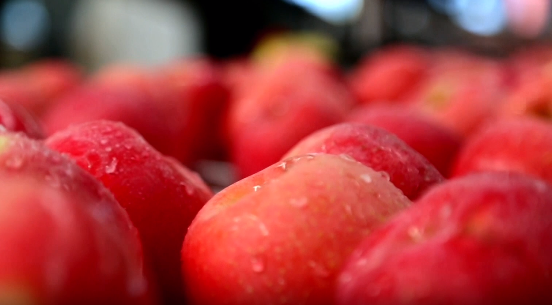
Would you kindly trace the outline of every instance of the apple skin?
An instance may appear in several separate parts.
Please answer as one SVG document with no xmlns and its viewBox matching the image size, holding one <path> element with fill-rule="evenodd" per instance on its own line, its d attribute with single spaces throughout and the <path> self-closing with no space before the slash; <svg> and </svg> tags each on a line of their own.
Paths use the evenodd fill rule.
<svg viewBox="0 0 552 305">
<path fill-rule="evenodd" d="M 165 299 L 175 301 L 182 299 L 182 282 L 180 268 L 180 252 L 187 229 L 196 214 L 211 197 L 212 193 L 198 175 L 180 164 L 174 159 L 162 155 L 146 142 L 138 133 L 121 123 L 106 121 L 94 121 L 73 126 L 50 136 L 46 141 L 47 146 L 72 158 L 81 167 L 89 172 L 109 189 L 123 208 L 127 211 L 141 238 L 146 259 L 151 266 Z"/>
<path fill-rule="evenodd" d="M 422 155 L 436 167 L 443 176 L 447 177 L 455 157 L 463 142 L 462 136 L 433 118 L 415 109 L 409 109 L 404 107 L 384 104 L 377 105 L 369 105 L 358 107 L 351 112 L 347 120 L 349 122 L 355 122 L 380 127 L 394 134 L 412 148 Z"/>
<path fill-rule="evenodd" d="M 49 149 L 41 142 L 29 138 L 20 133 L 2 133 L 0 137 L 0 227 L 3 232 L 0 237 L 0 246 L 3 250 L 0 256 L 0 304 L 26 304 L 28 303 L 9 303 L 11 297 L 37 304 L 155 304 L 154 288 L 146 276 L 142 251 L 137 230 L 132 224 L 127 214 L 119 205 L 111 193 L 89 174 L 80 168 L 71 160 Z"/>
<path fill-rule="evenodd" d="M 417 152 L 407 145 L 395 135 L 379 127 L 358 123 L 342 123 L 324 128 L 306 137 L 294 146 L 284 157 L 285 158 L 312 153 L 323 153 L 348 156 L 377 171 L 385 172 L 391 182 L 405 194 L 409 199 L 415 199 L 433 185 L 444 181 L 444 177 L 439 172 L 430 162 Z"/>
<path fill-rule="evenodd" d="M 349 158 L 324 154 L 297 156 L 284 160 L 240 181 L 233 184 L 214 196 L 197 215 L 186 236 L 182 251 L 183 270 L 189 304 L 318 304 L 333 304 L 333 289 L 336 273 L 358 242 L 389 217 L 409 206 L 410 202 L 401 192 L 379 173 Z"/>
<path fill-rule="evenodd" d="M 16 104 L 9 105 L 0 99 L 0 128 L 6 129 L 4 131 L 17 132 L 21 132 L 31 138 L 38 139 L 43 139 L 45 135 L 37 119 L 29 113 L 22 107 Z"/>
<path fill-rule="evenodd" d="M 400 101 L 403 96 L 415 88 L 426 77 L 427 71 L 431 64 L 430 58 L 428 52 L 420 47 L 412 45 L 392 45 L 380 49 L 367 55 L 356 67 L 350 75 L 349 80 L 349 85 L 356 98 L 363 104 L 377 102 L 389 102 Z"/>
<path fill-rule="evenodd" d="M 487 171 L 508 171 L 529 174 L 552 183 L 552 123 L 532 118 L 516 118 L 499 120 L 483 129 L 468 140 L 455 161 L 453 172 L 453 176 L 461 176 L 476 172 Z"/>
<path fill-rule="evenodd" d="M 278 65 L 263 68 L 259 79 L 255 80 L 247 92 L 232 102 L 227 122 L 228 136 L 230 140 L 230 149 L 231 159 L 236 166 L 239 177 L 246 177 L 263 169 L 278 161 L 289 149 L 304 137 L 319 129 L 342 121 L 355 103 L 344 84 L 335 76 L 333 71 L 326 66 L 304 59 L 290 57 L 285 60 L 281 58 Z"/>
<path fill-rule="evenodd" d="M 419 86 L 405 97 L 400 103 L 417 109 L 431 116 L 463 136 L 468 136 L 481 126 L 494 118 L 504 96 L 506 81 L 505 71 L 499 62 L 468 55 L 456 50 L 443 50 L 435 52 L 433 64 L 427 76 Z"/>
<path fill-rule="evenodd" d="M 549 275 L 552 270 L 552 229 L 552 188 L 543 181 L 519 174 L 495 173 L 476 174 L 448 181 L 434 188 L 413 204 L 411 208 L 398 215 L 362 242 L 349 259 L 339 277 L 336 292 L 337 305 L 360 304 L 400 304 L 404 305 L 425 304 L 459 304 L 548 304 L 552 303 L 551 279 Z"/>
<path fill-rule="evenodd" d="M 227 152 L 221 130 L 224 119 L 228 112 L 230 91 L 225 82 L 225 73 L 221 63 L 207 57 L 197 57 L 195 58 L 187 58 L 174 61 L 162 68 L 158 75 L 164 86 L 173 91 L 178 103 L 187 111 L 188 115 L 184 123 L 180 141 L 185 149 L 181 152 L 184 157 L 178 158 L 186 164 L 190 165 L 199 159 L 211 159 L 222 160 L 227 159 Z"/>
</svg>

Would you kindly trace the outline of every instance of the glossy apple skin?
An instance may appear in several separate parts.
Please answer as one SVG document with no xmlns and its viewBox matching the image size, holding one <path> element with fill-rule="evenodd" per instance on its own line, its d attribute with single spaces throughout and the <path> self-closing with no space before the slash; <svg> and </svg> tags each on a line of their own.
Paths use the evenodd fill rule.
<svg viewBox="0 0 552 305">
<path fill-rule="evenodd" d="M 142 251 L 137 230 L 132 224 L 126 212 L 122 209 L 109 191 L 99 182 L 69 159 L 49 149 L 41 142 L 32 140 L 20 133 L 0 133 L 0 227 L 3 232 L 0 237 L 2 252 L 0 256 L 0 304 L 26 304 L 28 303 L 9 303 L 10 298 L 31 298 L 31 304 L 154 304 L 152 283 L 146 277 Z"/>
<path fill-rule="evenodd" d="M 439 172 L 430 162 L 417 152 L 407 145 L 395 135 L 381 128 L 360 123 L 341 123 L 320 130 L 308 136 L 295 145 L 284 157 L 285 158 L 311 153 L 323 153 L 348 156 L 377 171 L 384 172 L 391 182 L 405 194 L 409 199 L 415 199 L 433 185 L 444 181 L 444 177 Z"/>
<path fill-rule="evenodd" d="M 332 294 L 336 273 L 357 243 L 393 214 L 409 206 L 410 202 L 401 192 L 379 173 L 351 159 L 333 155 L 318 154 L 301 156 L 285 160 L 271 166 L 230 186 L 214 196 L 199 213 L 190 227 L 182 249 L 183 270 L 189 304 L 333 304 Z"/>
<path fill-rule="evenodd" d="M 552 243 L 552 189 L 546 182 L 519 174 L 503 173 L 482 173 L 451 180 L 432 189 L 409 208 L 372 234 L 356 249 L 339 276 L 336 293 L 338 305 L 359 304 L 452 304 L 548 304 L 552 301 L 551 280 L 549 275 L 552 270 Z"/>
<path fill-rule="evenodd" d="M 359 107 L 352 111 L 346 121 L 361 123 L 379 127 L 384 129 L 394 134 L 412 148 L 422 155 L 436 167 L 443 176 L 448 177 L 450 169 L 457 153 L 461 147 L 464 139 L 461 135 L 429 116 L 415 109 L 407 109 L 403 107 L 390 105 L 381 104 L 379 105 L 370 105 Z"/>
<path fill-rule="evenodd" d="M 180 164 L 175 159 L 162 155 L 146 142 L 138 133 L 121 123 L 106 121 L 95 121 L 74 126 L 50 136 L 45 142 L 49 147 L 70 157 L 81 167 L 86 170 L 105 185 L 113 194 L 122 207 L 126 210 L 140 234 L 146 258 L 151 265 L 165 299 L 175 301 L 182 299 L 182 282 L 180 270 L 180 250 L 188 227 L 198 211 L 211 198 L 212 193 L 198 175 Z"/>
<path fill-rule="evenodd" d="M 336 78 L 333 71 L 326 66 L 300 59 L 291 58 L 286 60 L 281 60 L 278 65 L 263 68 L 261 75 L 252 85 L 246 93 L 241 95 L 239 99 L 232 102 L 227 124 L 230 147 L 231 159 L 237 168 L 240 177 L 246 177 L 267 167 L 276 162 L 294 145 L 304 137 L 319 129 L 342 121 L 355 103 L 344 84 Z"/>
<path fill-rule="evenodd" d="M 431 60 L 427 51 L 419 47 L 412 45 L 392 45 L 380 49 L 365 56 L 365 57 L 352 72 L 349 78 L 349 85 L 356 98 L 363 104 L 378 102 L 393 102 L 400 101 L 403 96 L 412 90 L 414 90 L 425 77 L 431 64 Z"/>
<path fill-rule="evenodd" d="M 532 118 L 517 118 L 500 120 L 486 127 L 467 141 L 465 146 L 459 154 L 454 166 L 453 176 L 461 176 L 476 172 L 487 171 L 508 171 L 524 173 L 535 176 L 552 183 L 552 123 Z"/>
</svg>

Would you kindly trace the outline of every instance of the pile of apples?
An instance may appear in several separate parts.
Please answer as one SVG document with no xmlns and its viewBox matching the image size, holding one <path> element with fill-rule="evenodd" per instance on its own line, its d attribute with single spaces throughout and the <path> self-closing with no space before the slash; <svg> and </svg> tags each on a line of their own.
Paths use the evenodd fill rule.
<svg viewBox="0 0 552 305">
<path fill-rule="evenodd" d="M 0 304 L 180 304 L 209 305 L 292 304 L 296 305 L 413 304 L 552 304 L 552 46 L 530 46 L 505 58 L 487 58 L 454 48 L 427 48 L 405 44 L 387 46 L 369 54 L 348 72 L 317 51 L 303 46 L 289 46 L 260 56 L 218 61 L 205 57 L 187 58 L 152 69 L 124 64 L 108 66 L 88 76 L 70 62 L 45 60 L 0 74 Z"/>
</svg>

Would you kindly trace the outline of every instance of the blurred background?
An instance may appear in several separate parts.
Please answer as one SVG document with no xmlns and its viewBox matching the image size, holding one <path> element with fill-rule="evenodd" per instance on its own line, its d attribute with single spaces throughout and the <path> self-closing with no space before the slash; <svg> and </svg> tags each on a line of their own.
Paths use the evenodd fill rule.
<svg viewBox="0 0 552 305">
<path fill-rule="evenodd" d="M 552 36 L 550 29 L 550 0 L 316 0 L 237 0 L 231 1 L 205 0 L 8 0 L 0 2 L 0 66 L 5 67 L 16 67 L 43 57 L 56 57 L 69 58 L 91 71 L 113 62 L 123 62 L 156 65 L 187 55 L 206 54 L 216 58 L 231 58 L 248 52 L 261 40 L 269 34 L 289 31 L 307 33 L 309 38 L 324 42 L 343 66 L 349 66 L 375 47 L 398 41 L 414 42 L 429 45 L 449 45 L 462 46 L 477 52 L 500 56 L 531 40 L 546 40 Z"/>
</svg>

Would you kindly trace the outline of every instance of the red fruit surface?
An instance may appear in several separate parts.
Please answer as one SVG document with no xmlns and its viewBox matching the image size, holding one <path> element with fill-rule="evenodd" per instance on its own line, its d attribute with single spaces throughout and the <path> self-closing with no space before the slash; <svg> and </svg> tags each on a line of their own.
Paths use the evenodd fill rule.
<svg viewBox="0 0 552 305">
<path fill-rule="evenodd" d="M 444 178 L 434 166 L 426 159 L 393 134 L 383 129 L 373 126 L 357 123 L 343 123 L 322 129 L 306 137 L 290 150 L 284 157 L 285 158 L 311 153 L 323 153 L 348 156 L 377 171 L 384 172 L 391 182 L 405 194 L 409 199 L 415 199 L 430 187 L 435 184 L 442 182 Z"/>
<path fill-rule="evenodd" d="M 0 236 L 0 303 L 5 304 L 153 304 L 151 286 L 145 276 L 142 254 L 138 233 L 125 212 L 116 201 L 111 193 L 89 174 L 80 168 L 72 161 L 58 153 L 50 150 L 40 142 L 32 140 L 21 134 L 1 133 L 0 138 L 0 228 L 2 232 Z"/>
<path fill-rule="evenodd" d="M 499 173 L 484 173 L 451 180 L 432 189 L 411 207 L 377 230 L 360 245 L 349 259 L 339 277 L 337 287 L 337 304 L 400 304 L 404 305 L 471 304 L 475 305 L 510 304 L 548 304 L 552 302 L 551 280 L 552 264 L 552 188 L 543 181 L 517 174 Z"/>
<path fill-rule="evenodd" d="M 350 77 L 350 86 L 356 97 L 361 103 L 382 102 L 390 102 L 400 100 L 404 95 L 412 90 L 425 78 L 430 62 L 427 52 L 421 48 L 410 45 L 393 45 L 381 49 L 366 56 L 358 65 L 352 73 Z"/>
<path fill-rule="evenodd" d="M 130 85 L 122 81 L 120 83 L 108 84 L 96 82 L 88 83 L 64 96 L 50 110 L 43 118 L 43 124 L 45 131 L 49 135 L 73 125 L 98 120 L 106 120 L 122 122 L 136 130 L 153 146 L 162 153 L 176 157 L 184 148 L 180 142 L 182 121 L 187 117 L 187 113 L 181 107 L 169 100 L 160 101 L 147 93 L 146 88 Z"/>
<path fill-rule="evenodd" d="M 552 183 L 552 123 L 531 118 L 519 118 L 517 119 L 501 120 L 490 125 L 471 137 L 460 152 L 454 166 L 453 176 L 460 176 L 475 172 L 488 171 L 508 171 L 524 173 L 535 176 Z"/>
<path fill-rule="evenodd" d="M 41 139 L 45 136 L 40 125 L 36 119 L 24 109 L 17 105 L 10 105 L 0 100 L 0 128 L 6 129 L 4 131 L 19 132 L 23 132 L 29 137 L 37 139 Z"/>
<path fill-rule="evenodd" d="M 226 86 L 222 67 L 216 62 L 208 58 L 191 58 L 173 62 L 162 69 L 159 76 L 162 82 L 173 90 L 178 103 L 187 111 L 188 115 L 183 122 L 183 131 L 179 140 L 186 149 L 181 153 L 185 156 L 178 158 L 188 165 L 199 159 L 224 159 L 227 155 L 223 141 L 223 136 L 220 132 L 223 118 L 227 114 L 228 108 L 229 91 Z"/>
<path fill-rule="evenodd" d="M 23 67 L 19 71 L 28 83 L 29 85 L 33 86 L 41 98 L 45 101 L 44 110 L 52 104 L 57 98 L 75 88 L 84 80 L 84 76 L 80 67 L 68 61 L 59 59 L 42 59 Z"/>
<path fill-rule="evenodd" d="M 494 117 L 503 98 L 505 83 L 505 74 L 501 64 L 492 61 L 468 56 L 455 60 L 446 55 L 457 54 L 453 52 L 444 52 L 434 64 L 426 79 L 421 83 L 419 87 L 404 98 L 403 102 L 435 118 L 445 125 L 462 135 L 469 135 Z"/>
<path fill-rule="evenodd" d="M 188 227 L 198 211 L 213 195 L 197 174 L 180 165 L 175 159 L 163 156 L 145 141 L 139 134 L 121 123 L 105 121 L 96 121 L 73 126 L 47 138 L 46 144 L 53 149 L 69 156 L 106 186 L 129 215 L 140 234 L 146 258 L 150 263 L 166 300 L 176 301 L 182 297 L 182 289 L 180 251 Z"/>
<path fill-rule="evenodd" d="M 342 121 L 354 103 L 345 86 L 328 71 L 308 62 L 303 62 L 294 59 L 290 59 L 271 69 L 266 70 L 258 80 L 254 82 L 248 92 L 232 103 L 228 120 L 231 156 L 240 176 L 244 177 L 259 171 L 276 162 L 294 145 L 304 137 L 319 129 Z"/>
<path fill-rule="evenodd" d="M 182 249 L 183 270 L 189 304 L 215 305 L 234 304 L 252 305 L 257 304 L 333 304 L 333 284 L 342 263 L 361 240 L 389 217 L 409 206 L 411 202 L 381 174 L 353 160 L 333 155 L 317 154 L 291 158 L 271 166 L 228 187 L 213 197 L 201 210 L 190 227 Z"/>
<path fill-rule="evenodd" d="M 420 111 L 413 109 L 408 109 L 401 106 L 383 105 L 369 105 L 357 108 L 349 116 L 348 121 L 361 123 L 379 127 L 384 129 L 394 134 L 412 148 L 422 155 L 436 167 L 443 176 L 447 177 L 453 161 L 462 144 L 463 140 L 461 136 L 453 130 L 447 127 L 431 117 L 424 114 Z"/>
</svg>

